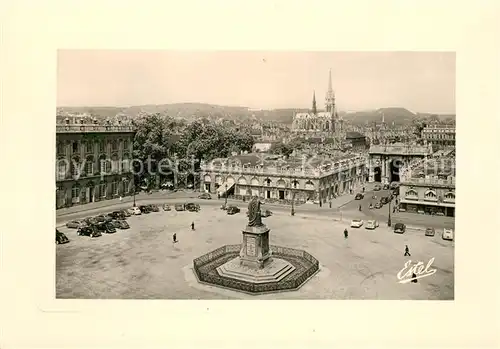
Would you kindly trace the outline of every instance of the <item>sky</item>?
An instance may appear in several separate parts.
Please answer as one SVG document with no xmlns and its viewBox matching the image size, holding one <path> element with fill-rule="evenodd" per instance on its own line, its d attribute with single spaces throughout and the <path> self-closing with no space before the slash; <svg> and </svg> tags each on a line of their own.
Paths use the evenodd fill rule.
<svg viewBox="0 0 500 349">
<path fill-rule="evenodd" d="M 455 53 L 449 52 L 319 52 L 199 51 L 93 50 L 59 50 L 58 55 L 57 106 L 129 106 L 151 104 L 185 103 L 189 102 L 248 107 L 258 109 L 291 108 L 311 108 L 312 96 L 315 91 L 318 109 L 323 108 L 330 70 L 338 109 L 342 111 L 357 111 L 388 107 L 403 107 L 415 112 L 444 113 L 455 113 Z"/>
</svg>

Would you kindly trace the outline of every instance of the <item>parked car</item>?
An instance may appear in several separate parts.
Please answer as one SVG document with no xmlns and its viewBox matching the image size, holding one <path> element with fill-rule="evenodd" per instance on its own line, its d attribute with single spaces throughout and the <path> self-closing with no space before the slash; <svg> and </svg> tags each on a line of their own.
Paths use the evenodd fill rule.
<svg viewBox="0 0 500 349">
<path fill-rule="evenodd" d="M 427 227 L 429 228 L 426 228 L 425 232 L 425 236 L 434 236 L 435 234 L 435 229 L 433 228 Z"/>
<path fill-rule="evenodd" d="M 112 221 L 113 226 L 118 229 L 129 229 L 130 227 L 126 220 L 119 219 L 117 220 Z"/>
<path fill-rule="evenodd" d="M 375 202 L 374 208 L 376 209 L 380 209 L 382 206 L 383 205 L 379 202 L 377 202 L 376 204 Z"/>
<path fill-rule="evenodd" d="M 91 225 L 93 226 L 86 226 L 82 227 L 77 230 L 77 234 L 80 236 L 88 236 L 92 238 L 99 237 L 102 235 L 100 231 L 96 228 L 97 226 L 95 225 Z"/>
<path fill-rule="evenodd" d="M 191 203 L 187 203 L 185 204 L 185 208 L 187 211 L 194 212 L 198 212 L 200 210 L 200 206 L 199 204 Z"/>
<path fill-rule="evenodd" d="M 211 195 L 208 193 L 203 193 L 199 195 L 198 198 L 200 199 L 204 199 L 208 200 L 212 199 Z"/>
<path fill-rule="evenodd" d="M 72 220 L 74 221 L 67 222 L 66 225 L 67 228 L 76 229 L 77 229 L 81 226 L 87 223 L 84 222 L 86 221 L 80 220 Z"/>
<path fill-rule="evenodd" d="M 418 209 L 417 212 L 419 214 L 425 214 L 425 211 L 422 209 Z"/>
<path fill-rule="evenodd" d="M 163 205 L 163 210 L 166 211 L 171 211 L 171 209 L 170 205 L 166 204 Z"/>
<path fill-rule="evenodd" d="M 406 212 L 406 209 L 403 207 L 399 206 L 398 211 L 401 212 Z"/>
<path fill-rule="evenodd" d="M 104 215 L 97 215 L 99 216 L 95 216 L 94 219 L 97 223 L 105 222 L 105 219 Z"/>
<path fill-rule="evenodd" d="M 364 223 L 363 220 L 359 219 L 353 219 L 351 222 L 350 226 L 353 228 L 360 228 L 363 224 Z"/>
<path fill-rule="evenodd" d="M 108 215 L 111 216 L 114 220 L 119 219 L 125 219 L 125 214 L 121 211 L 114 211 Z"/>
<path fill-rule="evenodd" d="M 88 217 L 82 220 L 84 221 L 86 225 L 90 225 L 97 224 L 98 222 L 95 217 Z"/>
<path fill-rule="evenodd" d="M 383 205 L 387 204 L 388 202 L 388 201 L 387 197 L 382 197 L 380 200 L 380 204 Z"/>
<path fill-rule="evenodd" d="M 185 209 L 184 204 L 175 204 L 175 210 L 178 211 L 185 211 Z"/>
<path fill-rule="evenodd" d="M 141 215 L 142 213 L 139 207 L 135 206 L 130 209 L 132 214 L 135 215 Z"/>
<path fill-rule="evenodd" d="M 227 209 L 227 214 L 229 215 L 233 215 L 240 212 L 240 209 L 236 206 L 228 206 Z"/>
<path fill-rule="evenodd" d="M 139 208 L 142 214 L 149 214 L 151 211 L 150 207 L 146 205 L 143 205 L 139 206 Z"/>
<path fill-rule="evenodd" d="M 364 198 L 364 194 L 360 193 L 357 193 L 355 197 L 355 200 L 362 200 Z"/>
<path fill-rule="evenodd" d="M 109 234 L 114 233 L 116 232 L 116 228 L 115 228 L 113 223 L 111 222 L 105 222 L 103 223 L 99 223 L 99 224 L 95 226 L 97 230 L 101 232 L 102 233 L 107 233 Z"/>
<path fill-rule="evenodd" d="M 365 229 L 373 230 L 377 228 L 378 226 L 379 228 L 379 224 L 378 221 L 374 220 L 368 220 L 366 223 Z"/>
<path fill-rule="evenodd" d="M 403 234 L 405 232 L 406 228 L 405 224 L 401 223 L 396 223 L 394 226 L 394 233 Z"/>
<path fill-rule="evenodd" d="M 448 229 L 446 227 L 443 231 L 442 235 L 442 239 L 452 241 L 454 238 L 454 233 L 452 229 Z"/>
<path fill-rule="evenodd" d="M 124 217 L 126 218 L 131 216 L 131 212 L 128 210 L 123 210 L 119 211 L 122 212 L 123 216 Z"/>
<path fill-rule="evenodd" d="M 155 204 L 151 204 L 150 206 L 149 204 L 149 207 L 152 213 L 153 212 L 158 212 L 160 211 L 159 207 Z"/>
<path fill-rule="evenodd" d="M 374 191 L 380 191 L 381 190 L 381 186 L 378 184 L 377 183 L 374 187 Z"/>
<path fill-rule="evenodd" d="M 261 216 L 265 218 L 270 216 L 272 215 L 272 211 L 271 211 L 267 209 L 267 210 L 264 211 Z"/>
<path fill-rule="evenodd" d="M 56 244 L 60 244 L 69 243 L 70 241 L 65 234 L 61 232 L 56 229 Z"/>
</svg>

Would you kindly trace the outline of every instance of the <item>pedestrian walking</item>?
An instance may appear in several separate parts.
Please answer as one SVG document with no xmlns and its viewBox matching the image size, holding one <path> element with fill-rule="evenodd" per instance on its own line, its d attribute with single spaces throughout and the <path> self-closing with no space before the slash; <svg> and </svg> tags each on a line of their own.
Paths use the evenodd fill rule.
<svg viewBox="0 0 500 349">
<path fill-rule="evenodd" d="M 120 202 L 121 202 L 123 198 L 122 197 L 121 195 L 119 198 Z"/>
<path fill-rule="evenodd" d="M 396 211 L 396 207 L 393 207 L 393 213 L 397 212 Z"/>
<path fill-rule="evenodd" d="M 344 231 L 344 236 L 346 240 L 348 237 L 348 231 L 346 228 Z"/>
<path fill-rule="evenodd" d="M 173 236 L 173 243 L 177 243 L 178 241 L 176 235 L 176 233 L 174 233 Z"/>
<path fill-rule="evenodd" d="M 194 230 L 195 230 L 195 225 L 193 221 L 191 224 L 191 229 Z"/>
<path fill-rule="evenodd" d="M 359 211 L 362 211 L 362 207 L 363 206 L 359 205 Z"/>
<path fill-rule="evenodd" d="M 220 193 L 217 193 L 217 197 L 220 201 Z"/>
<path fill-rule="evenodd" d="M 408 245 L 405 245 L 405 251 L 404 256 L 411 256 L 410 252 L 409 251 Z"/>
<path fill-rule="evenodd" d="M 329 208 L 332 208 L 332 203 L 333 202 L 329 201 Z"/>
</svg>

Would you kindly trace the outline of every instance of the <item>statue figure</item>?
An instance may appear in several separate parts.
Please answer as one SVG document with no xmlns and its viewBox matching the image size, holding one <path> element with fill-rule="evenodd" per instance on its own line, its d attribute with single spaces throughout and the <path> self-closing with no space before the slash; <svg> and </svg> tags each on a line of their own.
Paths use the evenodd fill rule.
<svg viewBox="0 0 500 349">
<path fill-rule="evenodd" d="M 248 226 L 253 227 L 261 226 L 263 225 L 261 217 L 260 205 L 261 205 L 260 199 L 256 196 L 255 195 L 248 205 L 248 217 L 249 219 Z"/>
</svg>

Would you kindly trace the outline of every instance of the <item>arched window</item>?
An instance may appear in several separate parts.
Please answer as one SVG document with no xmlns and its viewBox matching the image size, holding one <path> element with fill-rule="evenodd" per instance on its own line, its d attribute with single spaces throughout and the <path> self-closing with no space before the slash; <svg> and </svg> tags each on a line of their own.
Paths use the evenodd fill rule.
<svg viewBox="0 0 500 349">
<path fill-rule="evenodd" d="M 92 156 L 87 156 L 85 164 L 85 173 L 89 176 L 93 175 L 94 171 L 94 157 Z"/>
<path fill-rule="evenodd" d="M 426 191 L 424 195 L 425 200 L 429 200 L 433 201 L 437 200 L 437 195 L 435 191 L 430 189 Z"/>
<path fill-rule="evenodd" d="M 114 173 L 115 173 L 119 172 L 120 168 L 120 162 L 118 156 L 118 154 L 114 153 L 111 157 L 111 168 L 110 170 Z"/>
<path fill-rule="evenodd" d="M 71 159 L 71 175 L 74 176 L 80 176 L 81 172 L 81 162 L 79 157 L 77 156 L 76 156 Z"/>
<path fill-rule="evenodd" d="M 205 175 L 204 177 L 204 181 L 207 182 L 211 182 L 211 176 L 209 175 Z"/>
<path fill-rule="evenodd" d="M 286 182 L 282 179 L 281 179 L 277 181 L 277 187 L 283 188 L 286 187 Z"/>
<path fill-rule="evenodd" d="M 238 180 L 238 184 L 242 185 L 246 185 L 247 183 L 246 179 L 244 177 L 240 177 Z"/>
<path fill-rule="evenodd" d="M 99 171 L 102 175 L 103 174 L 107 172 L 107 165 L 109 162 L 107 159 L 106 155 L 102 154 L 99 158 Z"/>
<path fill-rule="evenodd" d="M 446 192 L 448 193 L 445 193 L 444 197 L 444 201 L 450 202 L 454 202 L 455 200 L 455 193 L 451 192 Z"/>
<path fill-rule="evenodd" d="M 80 199 L 80 193 L 81 189 L 79 184 L 77 183 L 76 182 L 73 186 L 71 191 L 72 203 L 79 203 Z"/>
<path fill-rule="evenodd" d="M 410 189 L 406 191 L 405 196 L 408 198 L 418 198 L 418 192 L 413 189 Z"/>
<path fill-rule="evenodd" d="M 69 165 L 68 161 L 64 158 L 61 158 L 57 160 L 57 174 L 56 176 L 57 180 L 64 180 L 66 177 L 68 173 L 69 169 Z"/>
<path fill-rule="evenodd" d="M 235 184 L 234 183 L 235 181 L 233 177 L 232 176 L 228 176 L 226 180 L 226 181 L 228 184 L 229 185 Z"/>
<path fill-rule="evenodd" d="M 266 178 L 264 182 L 266 186 L 271 186 L 272 182 L 273 181 L 269 178 Z"/>
<path fill-rule="evenodd" d="M 294 189 L 298 189 L 300 184 L 299 185 L 299 181 L 297 180 L 293 180 L 292 185 Z"/>
<path fill-rule="evenodd" d="M 251 179 L 251 185 L 255 186 L 259 186 L 260 185 L 259 180 L 255 177 Z"/>
<path fill-rule="evenodd" d="M 308 180 L 305 184 L 305 189 L 312 190 L 316 189 L 315 188 L 314 184 L 313 182 L 309 180 L 309 182 Z"/>
</svg>

